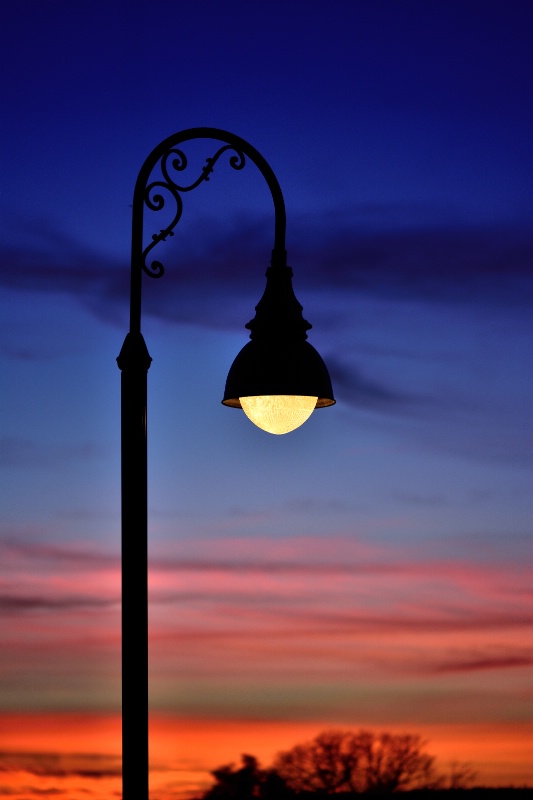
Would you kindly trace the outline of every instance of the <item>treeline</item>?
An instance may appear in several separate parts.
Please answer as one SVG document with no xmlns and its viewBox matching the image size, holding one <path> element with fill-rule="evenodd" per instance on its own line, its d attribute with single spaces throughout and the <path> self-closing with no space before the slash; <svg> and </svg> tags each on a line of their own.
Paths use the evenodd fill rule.
<svg viewBox="0 0 533 800">
<path fill-rule="evenodd" d="M 476 774 L 468 763 L 452 762 L 446 774 L 437 770 L 434 757 L 425 751 L 426 742 L 416 735 L 408 734 L 375 733 L 363 730 L 356 733 L 347 731 L 325 731 L 312 740 L 278 753 L 270 767 L 262 768 L 254 755 L 241 755 L 241 765 L 227 764 L 213 771 L 214 785 L 196 800 L 319 800 L 333 797 L 338 800 L 384 797 L 400 792 L 413 800 L 465 798 L 473 800 L 525 797 L 529 789 L 492 789 L 475 786 Z"/>
</svg>

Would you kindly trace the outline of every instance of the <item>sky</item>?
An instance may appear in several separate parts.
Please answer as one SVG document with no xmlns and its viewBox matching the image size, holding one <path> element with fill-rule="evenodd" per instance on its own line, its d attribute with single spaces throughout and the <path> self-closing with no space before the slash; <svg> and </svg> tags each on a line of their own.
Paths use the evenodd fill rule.
<svg viewBox="0 0 533 800">
<path fill-rule="evenodd" d="M 153 362 L 149 372 L 149 487 L 151 800 L 184 800 L 210 784 L 209 771 L 250 751 L 266 766 L 276 753 L 328 729 L 410 732 L 423 735 L 443 772 L 451 760 L 469 761 L 482 785 L 532 784 L 531 411 L 532 302 L 531 43 L 533 7 L 525 0 L 269 0 L 179 3 L 168 0 L 21 0 L 2 6 L 0 316 L 2 385 L 0 573 L 0 795 L 25 800 L 47 791 L 64 800 L 110 800 L 120 789 L 120 373 L 115 362 L 127 330 L 132 196 L 138 170 L 158 142 L 188 127 L 215 126 L 247 139 L 266 159 L 279 179 L 287 210 L 287 246 L 296 295 L 313 327 L 308 338 L 328 364 L 337 401 L 292 434 L 274 437 L 253 427 L 242 412 L 221 406 L 226 373 L 249 335 L 244 327 L 261 295 L 273 241 L 273 205 L 264 180 L 251 162 L 238 174 L 222 158 L 210 180 L 188 195 L 174 237 L 158 247 L 167 271 L 161 280 L 144 279 L 143 331 Z M 187 149 L 193 179 L 218 144 L 205 140 Z"/>
</svg>

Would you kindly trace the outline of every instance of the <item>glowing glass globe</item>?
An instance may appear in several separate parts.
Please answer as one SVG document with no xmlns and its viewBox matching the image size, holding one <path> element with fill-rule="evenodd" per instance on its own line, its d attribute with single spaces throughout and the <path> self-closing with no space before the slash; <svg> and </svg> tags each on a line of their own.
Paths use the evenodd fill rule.
<svg viewBox="0 0 533 800">
<path fill-rule="evenodd" d="M 294 430 L 303 424 L 310 416 L 317 404 L 318 397 L 291 395 L 264 395 L 260 396 L 239 397 L 242 408 L 249 419 L 258 427 L 272 434 L 284 434 Z"/>
</svg>

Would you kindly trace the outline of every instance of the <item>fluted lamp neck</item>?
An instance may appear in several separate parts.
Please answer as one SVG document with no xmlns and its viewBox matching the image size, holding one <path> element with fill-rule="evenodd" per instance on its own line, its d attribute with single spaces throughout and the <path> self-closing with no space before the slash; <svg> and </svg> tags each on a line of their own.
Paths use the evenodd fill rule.
<svg viewBox="0 0 533 800">
<path fill-rule="evenodd" d="M 275 260 L 273 255 L 272 265 L 266 272 L 267 281 L 264 293 L 256 308 L 256 316 L 245 326 L 251 331 L 250 340 L 236 357 L 229 371 L 222 403 L 227 406 L 242 409 L 254 424 L 270 433 L 282 434 L 292 431 L 304 423 L 315 409 L 335 404 L 330 378 L 323 360 L 307 339 L 307 332 L 312 326 L 302 317 L 302 307 L 295 297 L 292 285 L 292 269 Z"/>
</svg>

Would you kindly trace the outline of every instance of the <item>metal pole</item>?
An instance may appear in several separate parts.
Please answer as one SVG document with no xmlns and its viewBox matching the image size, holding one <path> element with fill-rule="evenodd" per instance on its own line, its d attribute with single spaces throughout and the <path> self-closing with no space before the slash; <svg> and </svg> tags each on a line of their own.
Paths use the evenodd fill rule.
<svg viewBox="0 0 533 800">
<path fill-rule="evenodd" d="M 148 782 L 149 770 L 148 747 L 148 589 L 147 566 L 147 372 L 151 361 L 142 334 L 128 333 L 117 361 L 121 372 L 122 541 L 122 746 L 123 800 L 149 800 Z"/>
</svg>

